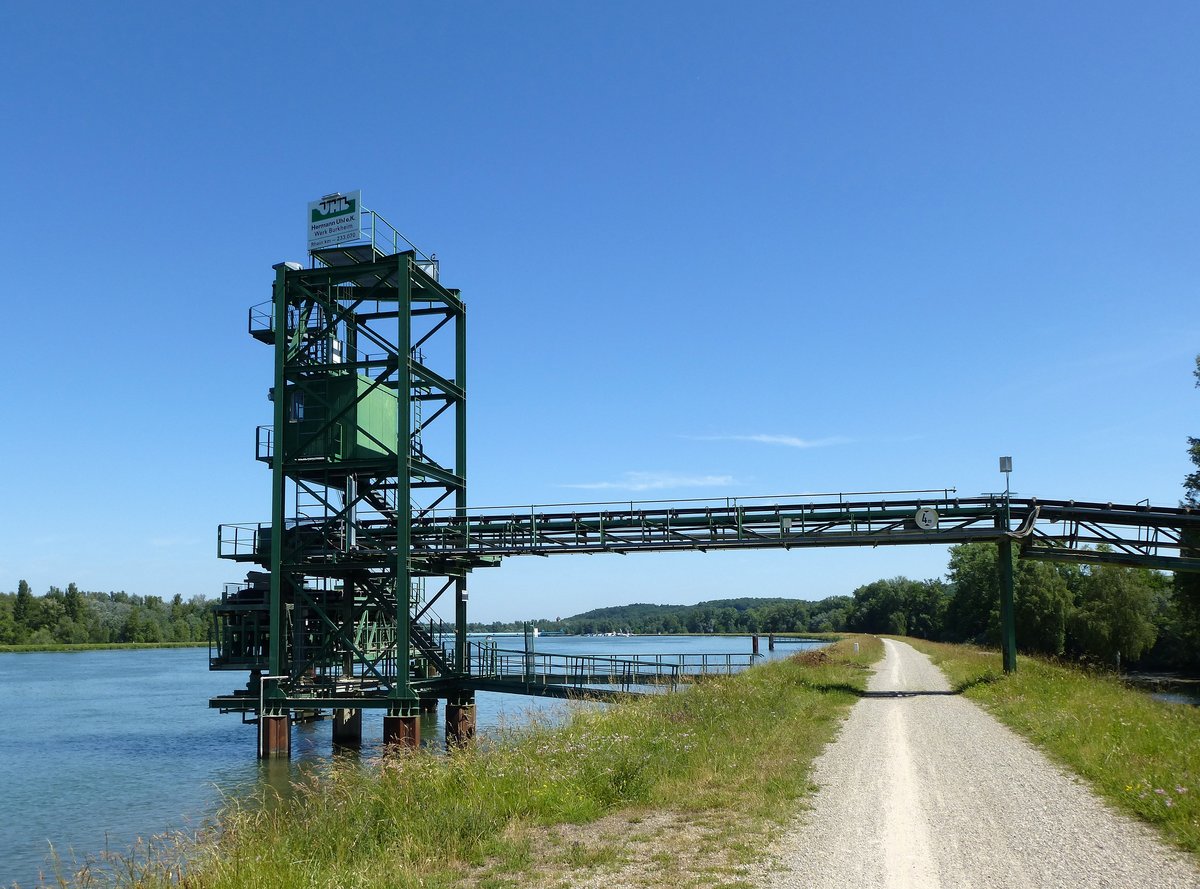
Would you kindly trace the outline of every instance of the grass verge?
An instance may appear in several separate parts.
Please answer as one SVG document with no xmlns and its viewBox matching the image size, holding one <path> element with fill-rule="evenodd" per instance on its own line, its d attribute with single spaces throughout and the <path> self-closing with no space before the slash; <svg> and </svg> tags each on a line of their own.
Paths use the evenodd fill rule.
<svg viewBox="0 0 1200 889">
<path fill-rule="evenodd" d="M 1120 809 L 1156 826 L 1168 840 L 1193 853 L 1200 852 L 1200 708 L 1161 702 L 1109 675 L 1021 655 L 1016 673 L 1004 676 L 1000 654 L 971 647 L 907 639 L 903 640 L 925 653 L 945 672 L 952 686 L 988 709 L 997 718 L 1089 782 L 1096 791 Z"/>
<path fill-rule="evenodd" d="M 477 746 L 448 756 L 420 753 L 395 756 L 367 766 L 336 768 L 299 786 L 292 798 L 272 804 L 233 804 L 220 816 L 219 827 L 193 842 L 171 837 L 135 858 L 121 859 L 118 882 L 128 885 L 222 889 L 226 887 L 487 887 L 614 886 L 633 878 L 639 886 L 744 886 L 740 871 L 762 852 L 765 833 L 794 815 L 799 800 L 813 790 L 808 778 L 811 761 L 831 738 L 883 648 L 877 638 L 855 636 L 824 649 L 765 664 L 743 674 L 706 680 L 679 694 L 635 699 L 604 709 L 580 709 L 566 726 L 532 725 L 485 749 Z M 109 877 L 86 870 L 75 882 L 95 886 Z"/>
</svg>

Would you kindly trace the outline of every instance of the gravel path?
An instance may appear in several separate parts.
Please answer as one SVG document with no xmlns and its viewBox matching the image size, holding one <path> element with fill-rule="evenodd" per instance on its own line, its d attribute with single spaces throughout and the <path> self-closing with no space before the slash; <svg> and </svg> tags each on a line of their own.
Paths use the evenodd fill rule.
<svg viewBox="0 0 1200 889">
<path fill-rule="evenodd" d="M 814 780 L 820 788 L 811 811 L 802 816 L 776 851 L 780 869 L 763 875 L 761 883 L 781 889 L 855 886 L 876 887 L 1200 887 L 1200 872 L 1188 859 L 1166 847 L 1146 826 L 1114 813 L 1080 783 L 971 702 L 959 696 L 938 694 L 949 690 L 945 677 L 926 657 L 905 644 L 887 640 L 885 656 L 868 685 L 870 692 L 853 707 L 839 737 L 815 762 Z M 891 696 L 886 692 L 914 692 L 912 696 Z"/>
</svg>

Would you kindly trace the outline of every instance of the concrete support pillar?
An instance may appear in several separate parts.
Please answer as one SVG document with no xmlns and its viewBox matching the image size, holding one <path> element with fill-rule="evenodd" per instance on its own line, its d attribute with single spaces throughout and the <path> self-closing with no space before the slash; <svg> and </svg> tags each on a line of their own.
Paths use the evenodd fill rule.
<svg viewBox="0 0 1200 889">
<path fill-rule="evenodd" d="M 473 698 L 467 698 L 447 702 L 445 714 L 445 732 L 447 748 L 452 748 L 465 745 L 474 739 L 476 731 L 476 712 Z"/>
<path fill-rule="evenodd" d="M 420 743 L 419 716 L 414 715 L 396 716 L 388 715 L 384 717 L 383 741 L 386 746 L 402 749 L 416 749 Z"/>
<path fill-rule="evenodd" d="M 436 713 L 438 705 L 438 699 L 435 697 L 421 697 L 419 700 L 419 707 L 420 713 L 425 714 Z"/>
<path fill-rule="evenodd" d="M 332 738 L 334 746 L 351 747 L 360 747 L 362 740 L 362 709 L 339 708 L 333 710 L 333 727 Z"/>
<path fill-rule="evenodd" d="M 290 720 L 287 711 L 283 711 L 283 715 L 259 716 L 259 739 L 258 750 L 259 758 L 288 758 L 290 754 Z"/>
</svg>

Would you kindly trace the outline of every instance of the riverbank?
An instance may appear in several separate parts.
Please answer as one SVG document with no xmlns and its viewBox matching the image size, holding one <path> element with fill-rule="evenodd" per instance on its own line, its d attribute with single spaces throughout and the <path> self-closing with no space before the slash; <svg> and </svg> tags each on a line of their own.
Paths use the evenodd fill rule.
<svg viewBox="0 0 1200 889">
<path fill-rule="evenodd" d="M 243 886 L 366 887 L 386 882 L 395 887 L 585 885 L 617 867 L 652 870 L 655 882 L 684 884 L 701 877 L 733 873 L 765 847 L 767 837 L 795 813 L 798 801 L 811 792 L 808 773 L 812 759 L 836 733 L 840 720 L 865 686 L 869 666 L 883 654 L 879 640 L 860 636 L 858 653 L 849 639 L 822 650 L 764 664 L 743 674 L 703 681 L 683 694 L 638 699 L 600 710 L 580 710 L 565 727 L 533 726 L 510 730 L 500 743 L 468 749 L 448 757 L 417 753 L 358 767 L 338 767 L 301 785 L 293 798 L 270 805 L 233 804 L 220 816 L 220 828 L 192 842 L 173 837 L 119 866 L 140 885 L 167 886 L 184 869 L 194 889 Z M 86 872 L 78 884 L 94 884 Z"/>
<path fill-rule="evenodd" d="M 1200 708 L 1158 701 L 1111 675 L 1092 673 L 1022 655 L 1015 674 L 1004 676 L 1000 654 L 967 646 L 948 645 L 906 638 L 906 642 L 925 653 L 944 671 L 954 687 L 1079 776 L 1115 807 L 1155 826 L 1168 840 L 1191 852 L 1200 854 Z"/>
<path fill-rule="evenodd" d="M 160 643 L 82 643 L 78 644 L 56 643 L 44 644 L 0 645 L 0 653 L 60 652 L 110 650 L 164 649 L 173 648 L 204 648 L 209 646 L 209 642 L 164 642 Z M 830 642 L 846 638 L 846 634 L 824 633 L 783 633 L 773 634 L 759 633 L 759 637 L 766 641 L 772 634 L 779 643 L 785 644 L 808 641 Z M 716 637 L 745 637 L 745 633 L 728 633 L 694 634 L 684 632 L 671 635 L 689 638 Z M 574 638 L 570 636 L 560 636 L 545 634 L 541 638 L 547 641 L 557 638 Z M 521 634 L 507 634 L 501 633 L 488 635 L 521 637 Z M 629 638 L 639 635 L 655 635 L 651 634 L 629 634 Z M 486 635 L 480 632 L 471 635 Z"/>
<path fill-rule="evenodd" d="M 71 644 L 61 643 L 26 645 L 0 645 L 0 653 L 61 652 L 111 650 L 162 649 L 179 648 L 206 648 L 210 644 L 206 642 L 165 642 L 163 643 L 91 643 Z"/>
</svg>

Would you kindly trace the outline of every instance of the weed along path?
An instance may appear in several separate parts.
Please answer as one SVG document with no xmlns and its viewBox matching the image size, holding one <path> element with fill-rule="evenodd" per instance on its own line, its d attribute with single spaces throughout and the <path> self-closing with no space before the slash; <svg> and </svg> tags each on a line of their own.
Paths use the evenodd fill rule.
<svg viewBox="0 0 1200 889">
<path fill-rule="evenodd" d="M 855 885 L 923 889 L 979 886 L 1064 887 L 1199 887 L 1200 871 L 1181 854 L 1169 849 L 1148 827 L 1111 811 L 1092 792 L 970 701 L 951 693 L 943 673 L 910 646 L 886 639 L 886 651 L 863 697 L 852 709 L 840 735 L 814 763 L 813 779 L 819 788 L 811 810 L 802 815 L 776 848 L 777 868 L 764 877 L 763 884 L 782 889 Z"/>
</svg>

